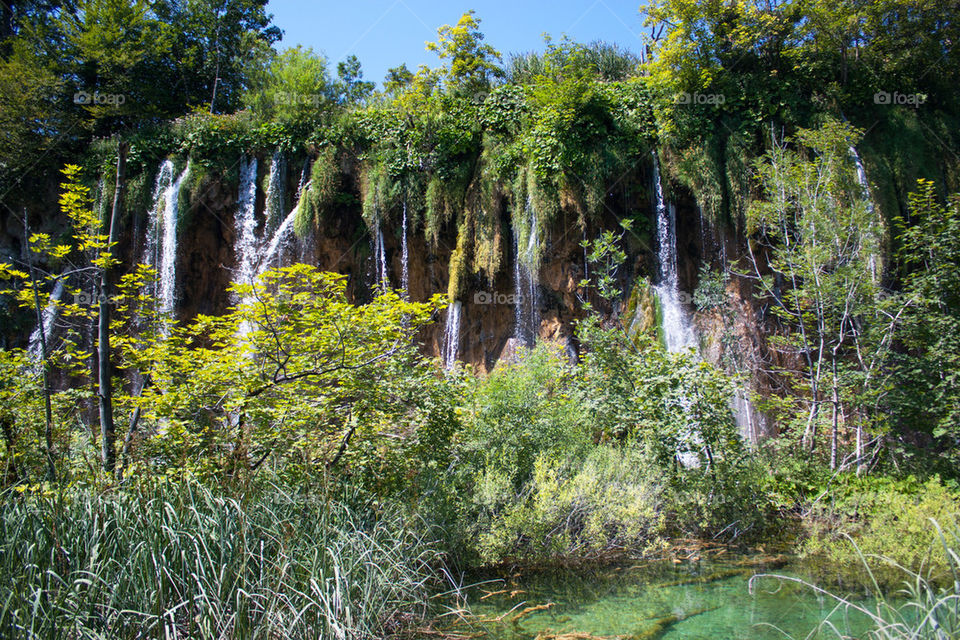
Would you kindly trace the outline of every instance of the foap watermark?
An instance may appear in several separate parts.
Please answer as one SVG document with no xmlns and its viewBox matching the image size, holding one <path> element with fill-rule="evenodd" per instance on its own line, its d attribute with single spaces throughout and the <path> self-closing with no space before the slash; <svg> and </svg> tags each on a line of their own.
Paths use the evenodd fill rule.
<svg viewBox="0 0 960 640">
<path fill-rule="evenodd" d="M 695 92 L 693 93 L 683 92 L 674 96 L 674 104 L 695 105 L 721 105 L 725 103 L 725 95 L 716 93 L 705 93 L 703 94 Z"/>
<path fill-rule="evenodd" d="M 98 305 L 102 302 L 106 302 L 108 304 L 118 304 L 118 299 L 108 297 L 95 293 L 89 293 L 81 291 L 73 295 L 73 303 L 79 306 L 94 306 Z"/>
<path fill-rule="evenodd" d="M 319 107 L 323 101 L 324 95 L 317 93 L 310 93 L 310 94 L 291 92 L 279 92 L 276 96 L 276 103 L 280 105 L 289 106 L 308 106 Z"/>
<path fill-rule="evenodd" d="M 76 104 L 88 106 L 119 106 L 125 103 L 127 97 L 123 94 L 112 94 L 102 93 L 98 91 L 91 92 L 80 90 L 75 93 L 72 101 Z"/>
<path fill-rule="evenodd" d="M 473 300 L 474 304 L 487 305 L 516 305 L 522 302 L 522 296 L 514 293 L 506 294 L 494 291 L 490 292 L 486 291 L 479 291 L 474 293 Z"/>
<path fill-rule="evenodd" d="M 883 91 L 879 91 L 874 94 L 874 103 L 880 105 L 893 105 L 910 106 L 915 108 L 925 103 L 928 95 L 920 93 L 905 94 L 896 91 L 892 92 Z"/>
</svg>

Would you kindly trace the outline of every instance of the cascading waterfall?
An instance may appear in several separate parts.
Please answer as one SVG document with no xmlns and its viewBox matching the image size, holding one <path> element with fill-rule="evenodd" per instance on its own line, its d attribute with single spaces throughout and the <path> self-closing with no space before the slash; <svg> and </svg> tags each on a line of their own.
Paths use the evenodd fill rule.
<svg viewBox="0 0 960 640">
<path fill-rule="evenodd" d="M 171 160 L 166 160 L 160 166 L 155 184 L 152 207 L 150 211 L 145 245 L 142 262 L 157 269 L 158 279 L 156 294 L 160 313 L 171 313 L 175 310 L 176 298 L 176 270 L 178 237 L 177 230 L 179 207 L 179 194 L 182 183 L 188 177 L 190 170 L 189 163 L 182 173 L 174 179 L 175 168 Z"/>
<path fill-rule="evenodd" d="M 265 248 L 261 262 L 261 268 L 257 275 L 259 276 L 264 271 L 274 265 L 274 261 L 278 258 L 280 253 L 287 244 L 288 239 L 293 236 L 294 226 L 294 221 L 298 212 L 299 206 L 299 202 L 294 208 L 284 219 Z"/>
<path fill-rule="evenodd" d="M 43 338 L 49 348 L 51 334 L 54 324 L 59 316 L 60 308 L 58 304 L 62 298 L 65 289 L 63 280 L 59 279 L 55 283 L 54 287 L 48 299 L 48 303 L 41 313 L 41 321 L 31 334 L 28 345 L 28 351 L 33 358 L 39 360 L 43 355 L 43 343 L 41 340 L 41 329 Z"/>
<path fill-rule="evenodd" d="M 698 347 L 698 339 L 680 299 L 676 242 L 676 217 L 674 205 L 665 202 L 663 193 L 658 160 L 654 152 L 653 158 L 656 202 L 659 282 L 653 287 L 659 299 L 663 321 L 662 326 L 665 345 L 669 352 Z"/>
<path fill-rule="evenodd" d="M 654 175 L 656 199 L 659 283 L 653 287 L 661 305 L 663 337 L 668 352 L 692 348 L 698 351 L 699 341 L 696 330 L 680 300 L 678 274 L 678 261 L 676 245 L 676 214 L 673 204 L 665 203 L 657 158 L 654 152 Z M 743 438 L 751 442 L 757 442 L 760 419 L 750 400 L 746 389 L 737 387 L 732 400 L 731 407 L 739 432 Z M 720 245 L 721 259 L 726 270 L 726 256 L 721 238 Z M 701 227 L 703 218 L 701 211 Z M 690 464 L 691 459 L 684 462 Z"/>
<path fill-rule="evenodd" d="M 293 237 L 294 225 L 300 206 L 302 197 L 310 185 L 307 181 L 309 163 L 305 164 L 301 176 L 296 195 L 296 203 L 291 211 L 287 215 L 274 233 L 270 241 L 263 252 L 260 271 L 258 277 L 264 271 L 274 265 L 276 259 L 279 267 L 279 254 L 287 245 L 288 239 Z"/>
<path fill-rule="evenodd" d="M 443 367 L 448 370 L 452 369 L 455 365 L 458 356 L 462 310 L 462 305 L 460 301 L 455 301 L 447 307 L 447 317 L 445 325 L 445 331 L 444 342 L 442 348 Z"/>
<path fill-rule="evenodd" d="M 235 227 L 237 240 L 235 246 L 238 267 L 235 280 L 240 283 L 251 284 L 256 276 L 257 248 L 257 239 L 256 234 L 257 222 L 255 214 L 256 194 L 257 158 L 241 158 L 240 167 L 240 184 L 235 222 Z"/>
<path fill-rule="evenodd" d="M 408 228 L 407 205 L 406 197 L 404 198 L 402 208 L 402 241 L 401 251 L 402 273 L 401 287 L 404 298 L 409 298 L 409 263 L 408 240 Z"/>
<path fill-rule="evenodd" d="M 538 216 L 529 197 L 526 206 L 529 223 L 528 236 L 526 246 L 521 253 L 519 234 L 515 242 L 515 327 L 514 338 L 521 344 L 531 347 L 535 344 L 539 332 L 538 295 L 536 273 L 529 268 L 535 261 L 538 238 Z"/>
<path fill-rule="evenodd" d="M 390 284 L 387 268 L 384 237 L 381 224 L 381 216 L 378 204 L 375 211 L 374 227 L 372 236 L 375 266 L 375 281 L 378 288 L 384 289 L 389 288 Z"/>
<path fill-rule="evenodd" d="M 272 155 L 265 198 L 265 232 L 269 233 L 274 231 L 281 222 L 281 217 L 284 210 L 284 186 L 286 182 L 286 163 L 284 155 L 279 150 Z"/>
<path fill-rule="evenodd" d="M 234 225 L 237 239 L 234 247 L 237 258 L 237 267 L 233 281 L 245 284 L 253 284 L 257 276 L 258 258 L 256 230 L 257 222 L 255 214 L 256 194 L 257 159 L 253 157 L 249 158 L 243 157 L 240 162 L 240 184 Z M 251 327 L 245 322 L 239 327 L 239 333 L 242 337 L 249 333 Z M 241 299 L 240 304 L 249 303 L 248 299 Z"/>
<path fill-rule="evenodd" d="M 857 180 L 862 192 L 862 195 L 866 202 L 867 212 L 873 219 L 875 210 L 873 203 L 872 196 L 864 166 L 855 146 L 849 145 L 849 152 L 853 159 L 856 167 Z M 876 252 L 872 251 L 868 257 L 868 267 L 870 271 L 872 281 L 875 283 L 879 281 L 879 275 L 876 257 Z M 874 239 L 872 236 L 872 225 L 868 225 L 868 240 L 871 245 Z"/>
</svg>

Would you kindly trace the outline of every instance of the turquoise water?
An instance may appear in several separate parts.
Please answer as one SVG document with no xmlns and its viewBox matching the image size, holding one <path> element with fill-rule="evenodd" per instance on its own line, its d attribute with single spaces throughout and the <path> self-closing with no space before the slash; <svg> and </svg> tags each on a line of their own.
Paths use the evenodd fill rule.
<svg viewBox="0 0 960 640">
<path fill-rule="evenodd" d="M 506 575 L 475 578 L 481 582 L 462 591 L 460 605 L 471 612 L 455 625 L 457 632 L 498 640 L 527 640 L 567 635 L 566 640 L 588 640 L 586 636 L 632 638 L 636 640 L 834 638 L 839 634 L 829 627 L 817 627 L 827 618 L 847 637 L 861 637 L 870 626 L 864 614 L 838 606 L 836 601 L 799 584 L 768 578 L 754 580 L 752 594 L 748 582 L 758 572 L 804 577 L 803 566 L 777 559 L 735 558 L 724 560 L 687 562 L 653 561 L 613 566 L 522 571 Z M 871 601 L 860 598 L 856 604 L 870 608 Z"/>
</svg>

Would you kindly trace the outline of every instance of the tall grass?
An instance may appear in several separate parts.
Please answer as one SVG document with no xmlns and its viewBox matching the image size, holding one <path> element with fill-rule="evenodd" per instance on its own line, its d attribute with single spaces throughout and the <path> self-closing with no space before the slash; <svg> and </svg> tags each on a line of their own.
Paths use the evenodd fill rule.
<svg viewBox="0 0 960 640">
<path fill-rule="evenodd" d="M 363 518 L 342 505 L 273 488 L 239 500 L 221 495 L 196 483 L 189 482 L 106 495 L 78 489 L 56 497 L 3 498 L 0 510 L 0 636 L 30 638 L 365 638 L 382 636 L 420 615 L 437 558 L 432 548 L 407 529 L 398 512 Z"/>
<path fill-rule="evenodd" d="M 886 558 L 875 556 L 870 557 L 899 572 L 902 578 L 902 588 L 891 597 L 886 594 L 865 556 L 857 550 L 873 588 L 876 598 L 870 607 L 795 577 L 778 575 L 757 575 L 750 579 L 751 592 L 757 580 L 770 577 L 799 583 L 836 602 L 838 607 L 863 614 L 871 622 L 869 637 L 875 640 L 951 640 L 960 637 L 960 533 L 954 531 L 945 535 L 937 522 L 933 520 L 948 567 L 948 575 L 937 575 L 936 571 L 912 570 Z M 840 629 L 825 619 L 820 626 L 831 629 L 840 637 L 849 637 L 849 630 Z"/>
</svg>

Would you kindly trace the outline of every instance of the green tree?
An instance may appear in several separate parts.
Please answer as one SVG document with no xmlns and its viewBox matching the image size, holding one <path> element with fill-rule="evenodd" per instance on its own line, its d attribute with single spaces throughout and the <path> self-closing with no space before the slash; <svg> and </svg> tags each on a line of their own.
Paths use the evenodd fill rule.
<svg viewBox="0 0 960 640">
<path fill-rule="evenodd" d="M 898 337 L 905 351 L 895 354 L 896 379 L 889 402 L 899 425 L 903 430 L 924 429 L 946 444 L 944 449 L 951 460 L 955 461 L 960 430 L 960 195 L 953 195 L 946 204 L 939 203 L 933 182 L 921 180 L 910 197 L 909 218 L 898 218 L 899 238 L 898 263 L 903 279 L 903 295 L 908 306 L 902 316 Z"/>
<path fill-rule="evenodd" d="M 326 59 L 309 48 L 298 46 L 286 49 L 276 56 L 265 69 L 255 74 L 251 87 L 244 95 L 244 103 L 265 119 L 296 120 L 316 117 L 332 104 L 333 89 L 328 72 Z"/>
<path fill-rule="evenodd" d="M 747 217 L 754 239 L 749 248 L 760 297 L 772 301 L 772 311 L 787 331 L 770 337 L 771 344 L 787 362 L 794 361 L 801 366 L 781 372 L 795 384 L 806 410 L 798 409 L 797 426 L 808 449 L 814 450 L 818 429 L 826 427 L 830 434 L 830 468 L 840 466 L 839 431 L 842 424 L 852 426 L 857 432 L 857 448 L 853 455 L 859 464 L 864 462 L 865 431 L 872 428 L 877 417 L 875 395 L 886 387 L 881 373 L 895 324 L 881 307 L 878 275 L 881 253 L 882 222 L 857 181 L 851 150 L 860 133 L 848 126 L 834 121 L 817 130 L 799 130 L 796 151 L 779 145 L 755 165 L 767 199 L 752 203 Z"/>
<path fill-rule="evenodd" d="M 484 36 L 479 30 L 480 19 L 475 17 L 475 12 L 471 10 L 464 13 L 455 26 L 445 25 L 438 29 L 438 42 L 427 42 L 427 50 L 436 52 L 441 60 L 449 60 L 448 66 L 443 67 L 447 89 L 451 93 L 462 95 L 474 95 L 488 91 L 492 80 L 503 76 L 504 72 L 500 65 L 501 59 L 500 53 L 490 45 L 482 43 Z"/>
<path fill-rule="evenodd" d="M 346 278 L 301 264 L 266 272 L 256 283 L 231 285 L 241 302 L 233 311 L 219 317 L 201 316 L 188 326 L 173 328 L 169 338 L 135 351 L 143 369 L 150 368 L 153 384 L 138 401 L 146 420 L 157 427 L 160 435 L 153 442 L 154 451 L 170 464 L 188 462 L 203 471 L 240 473 L 258 468 L 267 459 L 286 461 L 292 468 L 333 467 L 346 458 L 355 442 L 373 437 L 406 409 L 390 400 L 402 376 L 388 383 L 386 375 L 403 371 L 392 364 L 410 356 L 415 348 L 411 339 L 436 310 L 440 297 L 425 303 L 408 303 L 389 291 L 363 306 L 352 305 L 346 298 Z"/>
<path fill-rule="evenodd" d="M 374 83 L 363 80 L 363 73 L 360 61 L 355 55 L 351 55 L 337 64 L 337 90 L 341 104 L 356 105 L 361 104 L 373 93 Z"/>
</svg>

